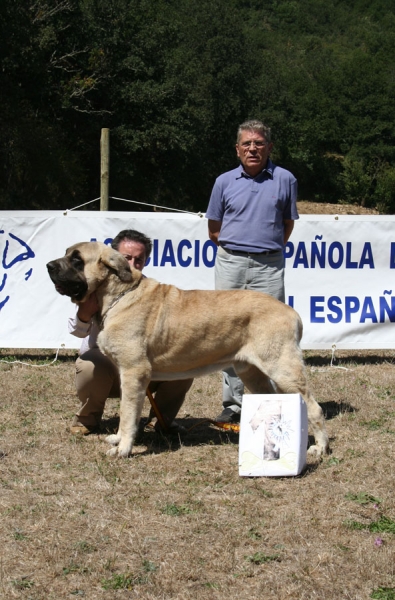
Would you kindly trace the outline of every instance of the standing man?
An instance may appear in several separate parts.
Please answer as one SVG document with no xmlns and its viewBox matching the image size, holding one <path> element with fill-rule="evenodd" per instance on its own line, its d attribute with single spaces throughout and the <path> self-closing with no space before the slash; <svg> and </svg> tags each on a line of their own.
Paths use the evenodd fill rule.
<svg viewBox="0 0 395 600">
<path fill-rule="evenodd" d="M 285 303 L 284 278 L 284 249 L 294 227 L 294 220 L 299 218 L 296 205 L 297 197 L 297 181 L 290 172 L 274 164 L 270 159 L 272 149 L 271 130 L 258 120 L 249 120 L 238 126 L 236 152 L 241 164 L 235 169 L 219 176 L 214 185 L 206 215 L 210 239 L 218 245 L 215 268 L 215 289 L 250 289 L 267 293 Z M 240 421 L 241 407 L 244 385 L 231 368 L 223 372 L 223 412 L 215 419 L 219 423 L 236 423 Z"/>
<path fill-rule="evenodd" d="M 81 405 L 70 427 L 70 432 L 75 435 L 87 435 L 99 428 L 107 397 L 121 397 L 119 373 L 114 363 L 99 350 L 97 343 L 99 328 L 94 316 L 99 310 L 95 292 L 86 301 L 79 306 L 75 317 L 69 318 L 69 332 L 77 337 L 83 338 L 79 357 L 76 362 L 76 389 Z M 176 381 L 151 382 L 149 386 L 150 391 L 155 394 L 155 402 L 170 432 L 178 433 L 185 429 L 173 422 L 185 398 L 186 394 L 192 385 L 193 379 Z M 152 246 L 151 240 L 142 233 L 135 230 L 123 230 L 114 239 L 111 246 L 122 254 L 133 268 L 142 271 L 151 252 Z M 152 408 L 148 420 L 156 430 L 160 430 L 160 424 L 155 420 Z"/>
</svg>

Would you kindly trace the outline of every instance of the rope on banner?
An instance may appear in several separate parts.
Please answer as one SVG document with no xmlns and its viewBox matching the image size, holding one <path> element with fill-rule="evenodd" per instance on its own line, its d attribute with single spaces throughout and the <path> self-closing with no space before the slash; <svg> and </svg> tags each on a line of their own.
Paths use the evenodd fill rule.
<svg viewBox="0 0 395 600">
<path fill-rule="evenodd" d="M 110 197 L 111 199 L 118 200 L 130 203 L 154 207 L 154 208 L 158 208 L 168 210 L 174 212 L 179 212 L 188 214 L 192 214 L 200 217 L 201 218 L 204 216 L 203 213 L 199 212 L 198 213 L 179 209 L 166 207 L 164 206 L 146 203 L 133 200 L 129 200 L 121 198 L 114 197 Z"/>
<path fill-rule="evenodd" d="M 180 209 L 172 208 L 160 205 L 152 204 L 138 201 L 115 197 L 110 197 L 111 199 L 140 205 L 149 206 L 154 208 L 167 210 L 173 212 L 178 212 L 187 214 L 191 214 L 201 218 L 205 215 L 201 212 L 197 212 L 188 211 Z M 73 211 L 92 203 L 100 200 L 100 198 L 96 198 L 92 200 L 85 203 L 69 209 L 66 209 L 64 213 L 66 216 L 67 212 Z"/>
<path fill-rule="evenodd" d="M 87 205 L 99 200 L 100 200 L 100 196 L 99 198 L 96 198 L 83 204 L 82 204 L 70 209 L 66 209 L 64 213 L 65 214 L 67 214 L 67 212 L 72 211 Z"/>
</svg>

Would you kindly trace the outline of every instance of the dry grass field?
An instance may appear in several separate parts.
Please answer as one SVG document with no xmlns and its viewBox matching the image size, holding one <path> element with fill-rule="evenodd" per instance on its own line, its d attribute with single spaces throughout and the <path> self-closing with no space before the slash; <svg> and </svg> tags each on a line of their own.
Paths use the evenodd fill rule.
<svg viewBox="0 0 395 600">
<path fill-rule="evenodd" d="M 196 380 L 178 417 L 187 428 L 197 425 L 182 439 L 141 432 L 132 459 L 121 460 L 106 457 L 105 433 L 117 427 L 118 400 L 108 400 L 102 433 L 77 440 L 67 430 L 77 403 L 73 385 L 74 357 L 70 351 L 51 366 L 33 366 L 54 358 L 36 351 L 12 356 L 5 349 L 1 353 L 2 405 L 0 431 L 0 598 L 33 600 L 98 599 L 250 599 L 390 599 L 395 597 L 394 553 L 395 549 L 394 448 L 395 430 L 395 352 L 338 353 L 332 367 L 330 353 L 305 352 L 310 383 L 326 414 L 332 453 L 317 465 L 310 464 L 298 478 L 239 478 L 238 473 L 238 434 L 221 432 L 198 420 L 217 415 L 221 402 L 219 373 Z M 27 364 L 7 362 L 16 359 Z"/>
<path fill-rule="evenodd" d="M 198 600 L 340 600 L 395 599 L 395 500 L 394 496 L 395 384 L 395 351 L 338 352 L 332 365 L 330 352 L 304 352 L 310 384 L 326 415 L 332 453 L 319 464 L 309 463 L 300 476 L 285 478 L 239 478 L 238 473 L 238 434 L 218 431 L 202 419 L 216 416 L 221 408 L 221 374 L 196 379 L 179 416 L 180 422 L 190 430 L 183 438 L 140 432 L 132 459 L 120 460 L 107 457 L 104 436 L 118 427 L 119 400 L 108 400 L 101 433 L 76 440 L 67 430 L 77 405 L 74 387 L 74 352 L 63 352 L 52 365 L 53 351 L 0 351 L 1 404 L 0 445 L 0 599 L 42 600 L 95 599 Z"/>
</svg>

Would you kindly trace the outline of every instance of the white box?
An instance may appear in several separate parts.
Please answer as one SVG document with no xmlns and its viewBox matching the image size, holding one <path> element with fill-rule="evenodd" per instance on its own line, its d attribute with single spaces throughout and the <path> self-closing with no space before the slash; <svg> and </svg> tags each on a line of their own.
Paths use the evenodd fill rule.
<svg viewBox="0 0 395 600">
<path fill-rule="evenodd" d="M 294 476 L 299 474 L 303 469 L 306 463 L 308 431 L 307 408 L 301 394 L 244 394 L 243 399 L 240 425 L 239 446 L 239 476 Z"/>
</svg>

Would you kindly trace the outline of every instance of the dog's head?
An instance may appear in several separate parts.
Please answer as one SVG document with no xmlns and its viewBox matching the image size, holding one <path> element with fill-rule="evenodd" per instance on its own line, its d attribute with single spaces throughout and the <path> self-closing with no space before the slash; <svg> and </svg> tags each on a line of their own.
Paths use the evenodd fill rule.
<svg viewBox="0 0 395 600">
<path fill-rule="evenodd" d="M 115 273 L 121 282 L 130 282 L 134 279 L 128 262 L 119 252 L 100 242 L 86 242 L 73 245 L 67 249 L 64 257 L 52 261 L 47 264 L 48 273 L 57 290 L 60 294 L 69 296 L 73 302 L 82 302 L 108 278 L 110 272 Z"/>
</svg>

